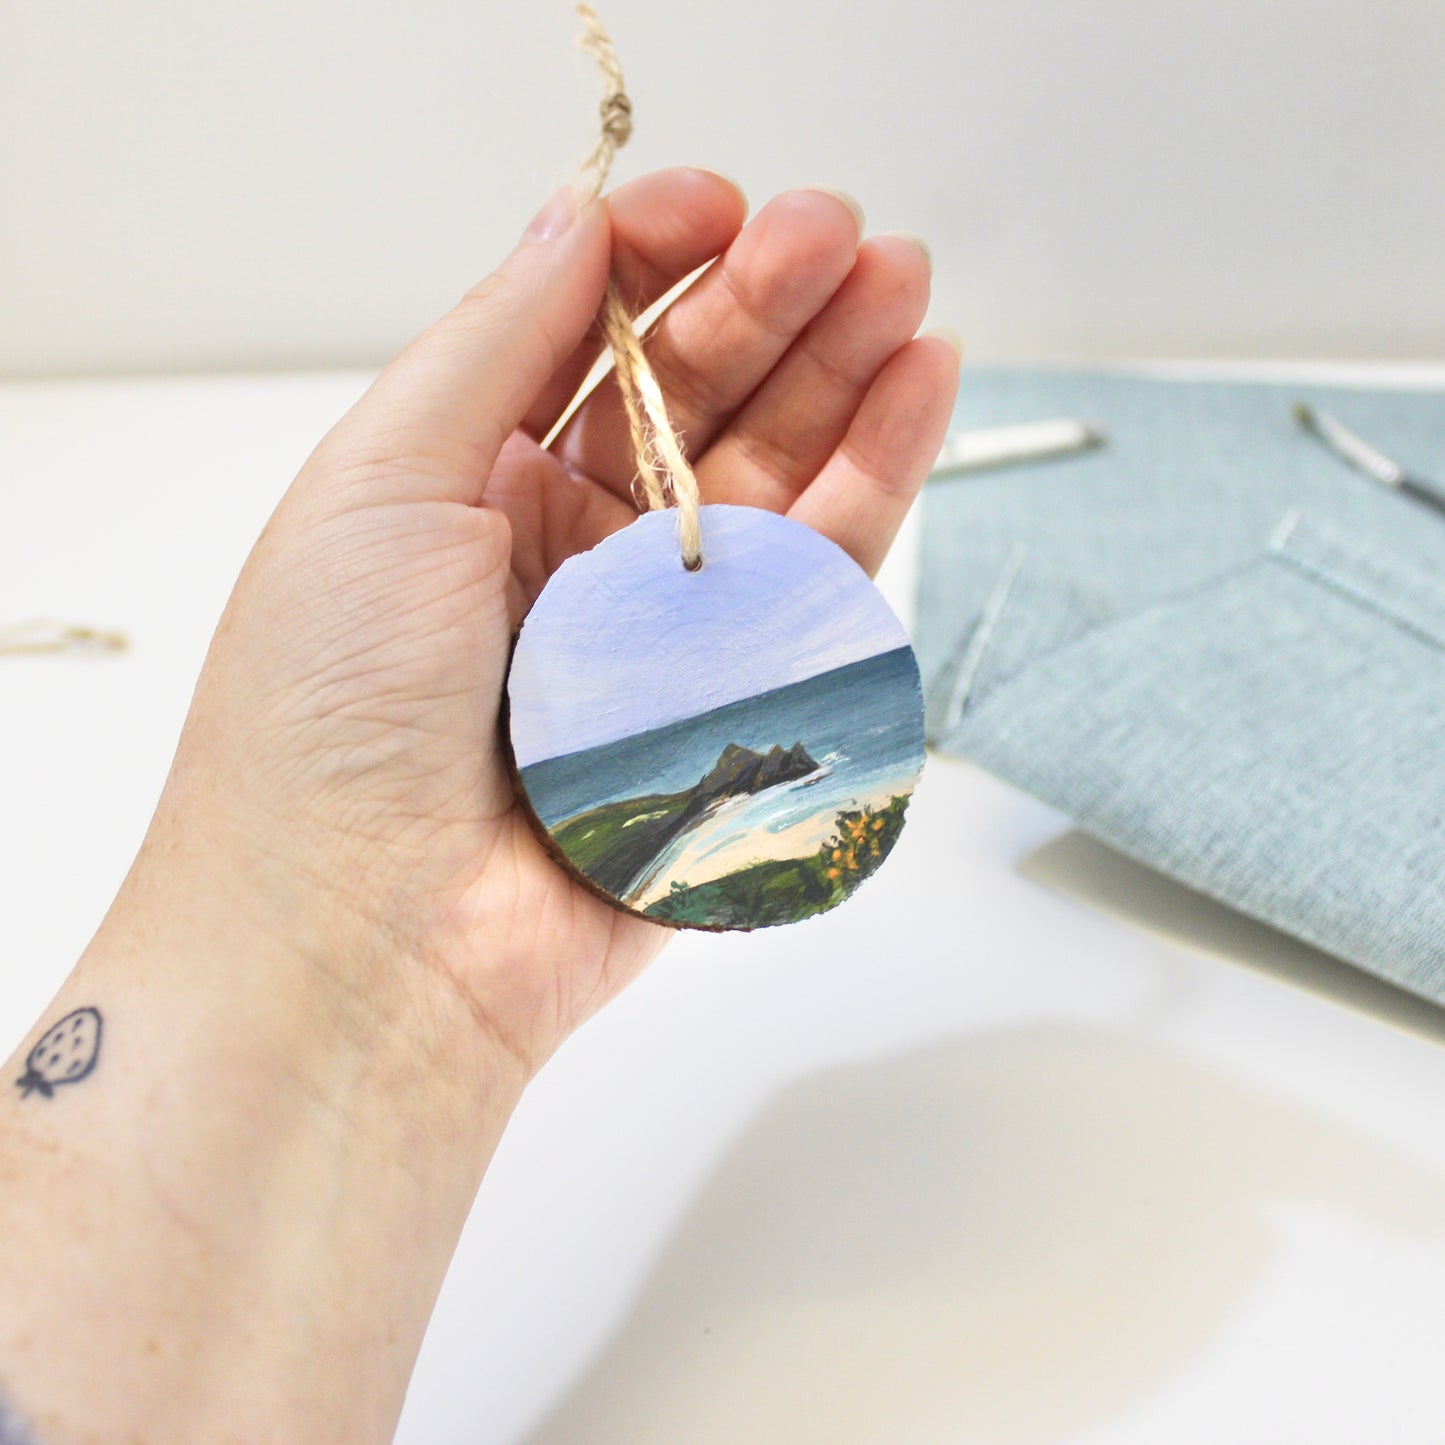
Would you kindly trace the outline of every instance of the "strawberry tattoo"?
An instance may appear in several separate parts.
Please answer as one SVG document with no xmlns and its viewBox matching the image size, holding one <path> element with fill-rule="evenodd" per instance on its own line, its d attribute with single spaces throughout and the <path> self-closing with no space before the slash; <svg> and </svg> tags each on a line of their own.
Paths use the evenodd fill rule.
<svg viewBox="0 0 1445 1445">
<path fill-rule="evenodd" d="M 101 1041 L 102 1021 L 100 1013 L 94 1007 L 85 1007 L 69 1013 L 50 1029 L 31 1050 L 26 1060 L 27 1072 L 15 1082 L 25 1098 L 37 1091 L 45 1098 L 53 1097 L 55 1086 L 77 1082 L 91 1073 L 97 1061 Z"/>
</svg>

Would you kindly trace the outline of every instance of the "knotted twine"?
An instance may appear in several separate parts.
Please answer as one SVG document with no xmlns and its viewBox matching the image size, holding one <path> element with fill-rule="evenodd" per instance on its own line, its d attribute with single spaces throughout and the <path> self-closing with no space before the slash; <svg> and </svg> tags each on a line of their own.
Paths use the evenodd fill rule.
<svg viewBox="0 0 1445 1445">
<path fill-rule="evenodd" d="M 610 277 L 598 321 L 612 355 L 638 470 L 633 486 L 634 500 L 641 511 L 677 507 L 678 533 L 684 566 L 692 572 L 702 566 L 699 486 L 667 414 L 662 392 L 615 282 Z M 579 169 L 575 184 L 581 206 L 600 196 L 616 153 L 632 134 L 632 108 L 614 44 L 593 8 L 583 2 L 575 7 L 584 27 L 578 45 L 596 62 L 605 87 L 599 107 L 600 133 L 594 148 Z M 0 628 L 0 655 L 28 655 L 76 651 L 99 652 L 122 651 L 129 645 L 123 633 L 40 620 Z"/>
<path fill-rule="evenodd" d="M 633 485 L 633 498 L 640 511 L 677 507 L 678 533 L 684 566 L 694 572 L 703 564 L 700 519 L 700 493 L 698 483 L 668 416 L 662 392 L 616 284 L 610 277 L 598 319 L 612 356 L 638 470 Z M 596 62 L 605 87 L 599 110 L 601 125 L 598 141 L 577 174 L 578 203 L 584 205 L 600 195 L 617 151 L 626 144 L 632 133 L 632 106 L 626 90 L 616 49 L 593 8 L 580 2 L 575 8 L 584 25 L 578 44 Z"/>
</svg>

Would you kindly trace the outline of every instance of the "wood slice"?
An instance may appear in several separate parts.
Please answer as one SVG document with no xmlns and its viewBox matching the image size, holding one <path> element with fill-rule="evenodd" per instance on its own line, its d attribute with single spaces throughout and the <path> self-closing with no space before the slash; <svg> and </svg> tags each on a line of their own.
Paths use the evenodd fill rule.
<svg viewBox="0 0 1445 1445">
<path fill-rule="evenodd" d="M 918 668 L 901 625 L 869 578 L 840 548 L 808 527 L 764 510 L 713 504 L 702 509 L 704 564 L 696 573 L 684 570 L 672 513 L 653 512 L 563 565 L 550 580 L 521 628 L 508 679 L 510 743 L 521 795 L 554 856 L 590 888 L 622 910 L 680 928 L 744 930 L 798 921 L 838 905 L 881 864 L 896 840 L 924 758 L 923 708 Z"/>
</svg>

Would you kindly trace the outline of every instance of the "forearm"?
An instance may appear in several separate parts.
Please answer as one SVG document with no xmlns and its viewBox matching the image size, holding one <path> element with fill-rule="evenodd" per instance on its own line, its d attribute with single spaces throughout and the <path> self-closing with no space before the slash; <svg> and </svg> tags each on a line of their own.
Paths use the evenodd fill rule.
<svg viewBox="0 0 1445 1445">
<path fill-rule="evenodd" d="M 106 1439 L 351 1442 L 389 1440 L 430 1310 L 479 1180 L 523 1083 L 518 1064 L 491 1047 L 453 988 L 419 984 L 417 960 L 387 957 L 387 941 L 313 919 L 288 919 L 288 941 L 216 859 L 204 873 L 151 847 L 74 975 L 10 1061 L 0 1111 L 0 1375 L 46 1445 Z M 95 1008 L 104 1020 L 95 1068 L 75 1081 L 21 1091 L 28 1053 L 48 1028 L 77 1008 Z"/>
</svg>

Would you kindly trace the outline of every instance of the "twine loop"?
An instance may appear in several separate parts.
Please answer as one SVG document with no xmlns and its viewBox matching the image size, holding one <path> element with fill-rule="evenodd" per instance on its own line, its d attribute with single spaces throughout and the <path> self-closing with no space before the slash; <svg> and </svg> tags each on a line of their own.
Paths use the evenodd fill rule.
<svg viewBox="0 0 1445 1445">
<path fill-rule="evenodd" d="M 678 533 L 684 566 L 693 572 L 703 565 L 700 518 L 700 489 L 680 440 L 668 417 L 663 394 L 614 280 L 609 280 L 598 321 L 612 354 L 637 468 L 631 494 L 639 510 L 659 510 L 673 505 L 678 513 Z M 580 168 L 577 183 L 586 203 L 600 194 L 617 151 L 630 139 L 633 127 L 632 110 L 615 47 L 595 11 L 583 2 L 575 6 L 584 26 L 578 44 L 596 62 L 604 84 L 604 95 L 599 107 L 601 127 L 598 141 Z"/>
</svg>

